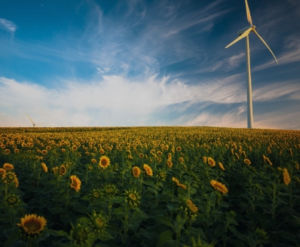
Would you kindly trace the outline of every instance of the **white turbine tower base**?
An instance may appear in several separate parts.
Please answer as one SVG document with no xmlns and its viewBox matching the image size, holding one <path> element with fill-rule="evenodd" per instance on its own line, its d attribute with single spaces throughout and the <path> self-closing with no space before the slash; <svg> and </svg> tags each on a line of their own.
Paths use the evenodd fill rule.
<svg viewBox="0 0 300 247">
<path fill-rule="evenodd" d="M 244 38 L 246 39 L 246 51 L 247 67 L 248 77 L 247 98 L 247 127 L 249 128 L 253 128 L 253 111 L 252 94 L 252 90 L 251 69 L 250 53 L 249 36 L 252 31 L 261 41 L 266 47 L 272 55 L 276 63 L 278 63 L 275 55 L 271 49 L 265 41 L 258 33 L 256 30 L 256 26 L 253 25 L 252 18 L 250 12 L 249 6 L 247 0 L 245 0 L 246 14 L 247 19 L 250 26 L 248 29 L 243 32 L 234 40 L 225 47 L 226 48 L 227 48 L 238 42 L 240 40 Z"/>
</svg>

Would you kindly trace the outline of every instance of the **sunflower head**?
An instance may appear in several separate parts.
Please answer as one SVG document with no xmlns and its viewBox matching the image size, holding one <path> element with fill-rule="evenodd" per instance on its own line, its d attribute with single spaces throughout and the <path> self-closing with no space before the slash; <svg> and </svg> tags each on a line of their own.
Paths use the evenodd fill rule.
<svg viewBox="0 0 300 247">
<path fill-rule="evenodd" d="M 141 172 L 140 168 L 136 166 L 135 165 L 132 169 L 132 173 L 135 178 L 138 178 L 140 176 Z"/>
<path fill-rule="evenodd" d="M 2 177 L 3 182 L 7 184 L 15 184 L 16 189 L 19 185 L 19 181 L 15 173 L 10 171 L 8 172 L 6 172 L 5 176 Z"/>
<path fill-rule="evenodd" d="M 79 192 L 81 187 L 81 180 L 75 175 L 74 175 L 70 176 L 70 178 L 71 182 L 70 187 L 76 191 L 77 192 Z"/>
<path fill-rule="evenodd" d="M 287 168 L 283 168 L 282 170 L 283 174 L 283 180 L 285 185 L 289 185 L 289 184 L 291 181 L 291 179 L 288 171 Z"/>
<path fill-rule="evenodd" d="M 180 156 L 178 160 L 180 164 L 183 164 L 184 163 L 184 159 L 181 155 L 181 158 Z"/>
<path fill-rule="evenodd" d="M 222 162 L 218 162 L 219 168 L 224 171 L 225 171 L 225 170 L 224 166 Z"/>
<path fill-rule="evenodd" d="M 56 166 L 52 168 L 52 171 L 54 175 L 58 175 L 59 169 L 59 168 L 60 167 Z"/>
<path fill-rule="evenodd" d="M 167 175 L 166 171 L 162 170 L 161 169 L 158 173 L 158 176 L 160 180 L 165 181 L 167 176 Z"/>
<path fill-rule="evenodd" d="M 6 170 L 4 168 L 0 168 L 0 177 L 3 179 L 6 175 Z"/>
<path fill-rule="evenodd" d="M 187 207 L 189 208 L 192 213 L 197 213 L 198 211 L 198 207 L 189 199 L 187 199 L 186 202 Z"/>
<path fill-rule="evenodd" d="M 14 207 L 20 204 L 21 202 L 21 201 L 18 195 L 14 194 L 8 194 L 6 198 L 6 204 L 11 207 Z"/>
<path fill-rule="evenodd" d="M 104 195 L 110 197 L 111 197 L 117 194 L 118 193 L 118 189 L 117 189 L 116 185 L 112 184 L 108 184 L 104 186 L 103 191 Z"/>
<path fill-rule="evenodd" d="M 108 221 L 106 217 L 102 214 L 100 213 L 96 213 L 95 210 L 91 216 L 91 220 L 93 223 L 96 230 L 96 231 L 100 232 L 104 231 L 107 225 L 107 221 Z"/>
<path fill-rule="evenodd" d="M 211 180 L 210 183 L 212 187 L 216 190 L 220 191 L 221 193 L 226 194 L 228 193 L 228 190 L 225 184 L 222 184 L 222 183 L 215 180 Z"/>
<path fill-rule="evenodd" d="M 212 167 L 214 167 L 216 164 L 215 160 L 211 157 L 208 157 L 207 160 L 208 165 Z"/>
<path fill-rule="evenodd" d="M 35 214 L 28 214 L 30 215 L 25 215 L 22 219 L 21 217 L 21 222 L 16 225 L 20 227 L 21 227 L 25 233 L 29 234 L 30 235 L 36 235 L 43 231 L 45 227 L 47 222 L 45 218 L 42 216 L 38 216 Z"/>
<path fill-rule="evenodd" d="M 42 168 L 45 173 L 49 172 L 48 171 L 48 168 L 46 164 L 43 162 L 42 161 L 41 166 Z"/>
<path fill-rule="evenodd" d="M 89 240 L 93 238 L 93 235 L 89 219 L 83 218 L 84 219 L 80 219 L 75 226 L 72 226 L 71 233 L 71 237 L 75 246 L 87 246 L 89 242 Z"/>
<path fill-rule="evenodd" d="M 148 176 L 153 176 L 153 172 L 151 167 L 149 165 L 145 164 L 144 163 L 143 167 L 145 171 Z"/>
<path fill-rule="evenodd" d="M 250 160 L 246 158 L 245 160 L 244 158 L 244 164 L 249 165 L 247 166 L 251 165 L 251 161 Z"/>
<path fill-rule="evenodd" d="M 64 176 L 66 174 L 67 170 L 66 166 L 63 164 L 62 164 L 59 169 L 59 174 L 60 176 Z"/>
<path fill-rule="evenodd" d="M 10 171 L 14 169 L 14 166 L 12 164 L 8 163 L 4 163 L 3 167 L 6 171 Z"/>
<path fill-rule="evenodd" d="M 173 163 L 171 159 L 168 159 L 166 165 L 167 163 L 168 168 L 172 168 L 173 167 Z"/>
<path fill-rule="evenodd" d="M 101 197 L 101 193 L 102 194 L 100 189 L 93 189 L 90 194 L 90 198 L 93 200 L 95 200 Z"/>
<path fill-rule="evenodd" d="M 126 191 L 125 192 L 125 202 L 132 208 L 136 208 L 140 203 L 140 196 L 137 191 L 133 190 L 128 190 Z"/>
<path fill-rule="evenodd" d="M 100 167 L 104 169 L 106 169 L 110 164 L 110 159 L 106 156 L 101 156 L 99 163 L 99 167 Z"/>
</svg>

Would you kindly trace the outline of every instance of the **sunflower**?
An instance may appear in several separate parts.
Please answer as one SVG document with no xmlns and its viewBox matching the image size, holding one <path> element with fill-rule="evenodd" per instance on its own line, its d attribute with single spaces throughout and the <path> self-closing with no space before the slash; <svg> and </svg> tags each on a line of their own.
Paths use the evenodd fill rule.
<svg viewBox="0 0 300 247">
<path fill-rule="evenodd" d="M 4 178 L 6 174 L 6 170 L 4 168 L 0 168 L 0 177 L 2 177 L 2 180 Z"/>
<path fill-rule="evenodd" d="M 177 178 L 173 177 L 172 176 L 172 181 L 179 187 L 185 190 L 187 189 L 187 186 L 181 183 L 180 182 Z"/>
<path fill-rule="evenodd" d="M 48 168 L 46 164 L 43 162 L 42 161 L 41 166 L 42 168 L 45 173 L 49 172 L 48 171 Z"/>
<path fill-rule="evenodd" d="M 172 160 L 170 159 L 168 159 L 166 163 L 168 167 L 168 168 L 172 168 L 173 164 Z"/>
<path fill-rule="evenodd" d="M 218 164 L 221 170 L 225 171 L 225 170 L 224 166 L 222 162 L 218 162 Z"/>
<path fill-rule="evenodd" d="M 140 168 L 136 166 L 135 165 L 132 169 L 132 173 L 134 177 L 138 178 L 140 176 L 141 172 Z"/>
<path fill-rule="evenodd" d="M 96 213 L 94 210 L 93 213 L 90 218 L 91 218 L 92 223 L 93 221 L 94 226 L 98 232 L 103 232 L 105 229 L 107 225 L 107 221 L 108 221 L 106 217 L 102 214 L 100 213 Z"/>
<path fill-rule="evenodd" d="M 9 205 L 11 207 L 18 206 L 16 205 L 20 204 L 21 201 L 18 195 L 14 194 L 10 194 L 6 197 L 6 201 L 7 205 Z"/>
<path fill-rule="evenodd" d="M 71 175 L 73 176 L 70 176 L 71 182 L 70 187 L 72 188 L 77 192 L 79 191 L 81 186 L 81 182 L 79 178 L 75 175 Z"/>
<path fill-rule="evenodd" d="M 227 189 L 226 185 L 223 184 L 215 180 L 211 180 L 210 183 L 213 188 L 223 193 L 223 194 L 227 194 L 228 193 L 228 189 Z"/>
<path fill-rule="evenodd" d="M 291 179 L 288 171 L 287 168 L 284 168 L 282 169 L 283 173 L 283 180 L 285 185 L 289 185 L 289 184 L 291 181 Z"/>
<path fill-rule="evenodd" d="M 132 208 L 136 208 L 140 203 L 140 196 L 137 191 L 133 190 L 128 190 L 126 191 L 125 192 L 125 202 Z"/>
<path fill-rule="evenodd" d="M 153 172 L 151 167 L 149 165 L 145 164 L 144 163 L 143 167 L 145 171 L 148 176 L 153 176 Z"/>
<path fill-rule="evenodd" d="M 103 192 L 105 196 L 111 197 L 117 194 L 118 192 L 118 190 L 115 184 L 108 184 L 104 186 L 102 190 L 102 192 Z"/>
<path fill-rule="evenodd" d="M 62 177 L 63 176 L 66 174 L 67 170 L 66 166 L 63 164 L 62 164 L 59 169 L 59 173 Z"/>
<path fill-rule="evenodd" d="M 172 177 L 172 181 L 177 185 L 180 183 L 178 179 L 174 177 Z"/>
<path fill-rule="evenodd" d="M 208 165 L 212 166 L 210 167 L 215 167 L 216 163 L 214 159 L 212 157 L 208 157 L 207 160 Z"/>
<path fill-rule="evenodd" d="M 42 216 L 38 216 L 35 214 L 28 214 L 30 215 L 25 215 L 22 219 L 21 217 L 21 222 L 16 225 L 20 227 L 28 234 L 32 234 L 30 235 L 38 234 L 42 231 L 43 231 L 45 227 L 47 222 L 45 218 Z"/>
<path fill-rule="evenodd" d="M 271 161 L 267 156 L 263 155 L 263 158 L 264 162 L 268 163 L 271 167 L 273 165 Z"/>
<path fill-rule="evenodd" d="M 245 160 L 244 158 L 244 164 L 249 165 L 247 166 L 251 165 L 251 161 L 250 160 L 246 158 Z"/>
<path fill-rule="evenodd" d="M 106 169 L 110 164 L 110 159 L 106 156 L 101 156 L 99 163 L 99 166 L 104 169 Z"/>
<path fill-rule="evenodd" d="M 94 200 L 100 198 L 101 196 L 101 190 L 99 189 L 93 189 L 91 193 L 90 194 L 90 198 Z"/>
<path fill-rule="evenodd" d="M 5 163 L 3 166 L 3 167 L 6 171 L 10 171 L 14 169 L 14 166 L 13 165 L 9 163 Z"/>
<path fill-rule="evenodd" d="M 191 210 L 192 213 L 197 213 L 198 211 L 198 207 L 189 199 L 187 199 L 186 202 L 187 207 Z"/>
<path fill-rule="evenodd" d="M 180 164 L 183 164 L 184 162 L 184 158 L 183 157 L 179 157 L 178 161 L 179 161 Z"/>
<path fill-rule="evenodd" d="M 19 182 L 17 177 L 15 173 L 13 172 L 8 171 L 10 172 L 6 172 L 5 176 L 2 177 L 3 182 L 7 184 L 9 184 L 14 183 L 16 188 L 19 186 Z"/>
<path fill-rule="evenodd" d="M 57 166 L 56 166 L 52 168 L 53 174 L 56 175 L 57 175 L 59 171 L 59 167 Z"/>
<path fill-rule="evenodd" d="M 187 186 L 183 184 L 179 183 L 177 186 L 185 190 L 187 189 Z"/>
</svg>

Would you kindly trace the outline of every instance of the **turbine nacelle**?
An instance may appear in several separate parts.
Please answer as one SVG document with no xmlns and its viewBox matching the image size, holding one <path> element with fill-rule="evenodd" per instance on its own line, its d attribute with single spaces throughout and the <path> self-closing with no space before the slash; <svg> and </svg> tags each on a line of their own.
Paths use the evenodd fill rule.
<svg viewBox="0 0 300 247">
<path fill-rule="evenodd" d="M 249 29 L 249 26 L 246 27 L 242 29 L 237 32 L 238 36 L 242 35 L 245 31 Z M 256 26 L 253 27 L 256 28 Z M 251 27 L 251 26 L 250 25 L 250 27 Z"/>
<path fill-rule="evenodd" d="M 276 63 L 278 64 L 278 63 L 277 59 L 275 55 L 269 46 L 259 33 L 256 31 L 256 27 L 255 25 L 251 25 L 250 27 L 240 33 L 238 37 L 226 46 L 225 48 L 228 48 L 236 43 L 242 39 L 245 38 L 250 35 L 251 32 L 253 32 L 261 41 L 266 47 L 269 51 L 273 57 Z"/>
</svg>

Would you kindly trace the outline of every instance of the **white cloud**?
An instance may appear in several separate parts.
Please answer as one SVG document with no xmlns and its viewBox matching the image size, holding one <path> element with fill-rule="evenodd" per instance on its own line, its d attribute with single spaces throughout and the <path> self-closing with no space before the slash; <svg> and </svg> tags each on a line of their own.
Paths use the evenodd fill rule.
<svg viewBox="0 0 300 247">
<path fill-rule="evenodd" d="M 12 33 L 14 33 L 15 32 L 17 27 L 16 27 L 15 23 L 12 22 L 12 21 L 2 18 L 0 18 L 0 28 L 4 29 Z"/>
<path fill-rule="evenodd" d="M 246 127 L 246 91 L 237 83 L 240 79 L 240 75 L 236 75 L 217 81 L 212 81 L 195 85 L 190 85 L 178 80 L 170 81 L 169 77 L 159 78 L 154 75 L 141 81 L 133 81 L 121 76 L 104 76 L 102 80 L 88 83 L 82 83 L 70 81 L 62 81 L 61 88 L 51 89 L 28 82 L 18 82 L 12 79 L 0 78 L 0 126 L 30 126 L 31 124 L 25 114 L 29 114 L 37 126 L 119 126 L 146 125 L 157 123 L 174 124 L 166 119 L 164 120 L 157 119 L 158 113 L 176 105 L 183 105 L 183 110 L 179 111 L 174 123 L 184 123 L 184 125 L 202 125 L 232 127 Z M 283 112 L 276 111 L 276 106 L 273 111 L 266 114 L 255 115 L 255 128 L 299 128 L 300 112 L 289 107 Z M 299 100 L 299 89 L 295 81 L 284 83 L 263 87 L 254 91 L 254 101 L 271 101 L 284 96 L 288 99 Z M 232 105 L 221 113 L 207 110 L 202 106 L 215 104 Z M 186 110 L 194 104 L 202 104 L 192 114 L 201 111 L 196 118 L 188 119 Z M 243 103 L 238 106 L 233 106 L 232 103 Z"/>
<path fill-rule="evenodd" d="M 238 78 L 238 76 L 232 76 L 221 81 L 213 81 L 196 85 L 189 85 L 181 81 L 177 80 L 170 81 L 168 77 L 158 78 L 154 75 L 141 81 L 133 81 L 121 76 L 104 76 L 102 80 L 88 83 L 80 83 L 72 81 L 62 81 L 62 87 L 54 89 L 50 89 L 36 84 L 25 82 L 21 83 L 11 79 L 4 78 L 0 78 L 0 112 L 6 115 L 8 119 L 16 119 L 17 123 L 20 119 L 21 115 L 24 119 L 23 123 L 29 122 L 26 118 L 26 112 L 40 125 L 101 125 L 104 123 L 107 125 L 128 125 L 144 123 L 148 121 L 152 121 L 151 116 L 161 109 L 174 104 L 187 103 L 191 104 L 201 102 L 222 102 L 229 103 L 242 101 L 246 97 L 241 97 L 241 90 L 237 84 L 232 84 L 232 80 Z M 7 121 L 1 118 L 0 123 L 3 127 Z"/>
</svg>

